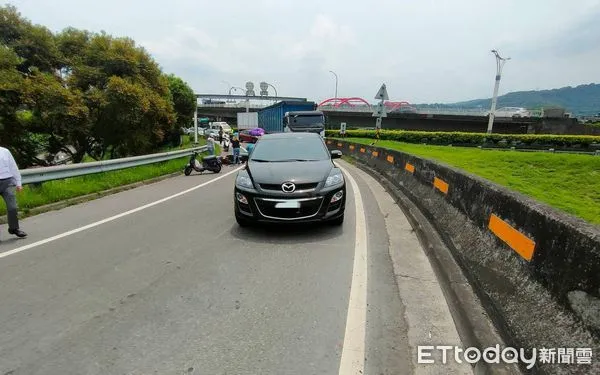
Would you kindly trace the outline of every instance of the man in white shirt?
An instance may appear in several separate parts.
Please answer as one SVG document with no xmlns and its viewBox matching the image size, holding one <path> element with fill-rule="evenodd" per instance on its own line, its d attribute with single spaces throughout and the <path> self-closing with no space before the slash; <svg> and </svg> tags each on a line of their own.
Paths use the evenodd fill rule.
<svg viewBox="0 0 600 375">
<path fill-rule="evenodd" d="M 215 141 L 212 135 L 207 138 L 207 143 L 208 151 L 210 155 L 214 155 L 215 153 Z"/>
<path fill-rule="evenodd" d="M 18 208 L 16 200 L 16 191 L 22 191 L 21 175 L 17 165 L 10 151 L 4 147 L 0 147 L 0 192 L 6 204 L 8 221 L 8 232 L 22 238 L 28 235 L 19 228 L 18 215 Z"/>
</svg>

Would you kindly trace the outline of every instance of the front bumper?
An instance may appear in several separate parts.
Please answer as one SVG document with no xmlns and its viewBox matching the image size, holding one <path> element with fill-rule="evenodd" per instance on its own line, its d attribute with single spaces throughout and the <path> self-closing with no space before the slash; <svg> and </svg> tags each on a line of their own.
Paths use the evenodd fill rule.
<svg viewBox="0 0 600 375">
<path fill-rule="evenodd" d="M 256 191 L 245 190 L 235 187 L 234 194 L 235 215 L 247 220 L 261 222 L 281 223 L 318 222 L 332 220 L 337 218 L 344 214 L 346 197 L 346 188 L 345 184 L 339 187 L 320 193 L 301 194 L 290 197 L 283 196 L 279 194 L 275 195 L 266 194 Z"/>
</svg>

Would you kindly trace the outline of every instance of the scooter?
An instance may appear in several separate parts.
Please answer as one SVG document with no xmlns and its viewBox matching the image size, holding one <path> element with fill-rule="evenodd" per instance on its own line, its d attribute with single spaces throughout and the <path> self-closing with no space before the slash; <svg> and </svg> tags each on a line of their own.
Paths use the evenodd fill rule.
<svg viewBox="0 0 600 375">
<path fill-rule="evenodd" d="M 230 141 L 229 137 L 225 136 L 224 136 L 223 140 L 223 144 L 224 150 L 225 152 L 229 152 L 230 145 Z"/>
<path fill-rule="evenodd" d="M 189 163 L 185 166 L 184 173 L 188 177 L 192 171 L 195 171 L 201 173 L 207 170 L 211 171 L 215 173 L 219 173 L 222 168 L 222 162 L 221 158 L 214 155 L 204 156 L 201 163 L 197 160 L 197 156 L 198 152 L 194 151 L 190 158 Z"/>
</svg>

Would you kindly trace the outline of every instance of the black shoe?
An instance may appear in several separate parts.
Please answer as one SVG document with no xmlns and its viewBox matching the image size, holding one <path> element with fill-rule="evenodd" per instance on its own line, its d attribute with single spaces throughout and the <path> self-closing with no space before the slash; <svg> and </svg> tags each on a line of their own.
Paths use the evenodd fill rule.
<svg viewBox="0 0 600 375">
<path fill-rule="evenodd" d="M 19 229 L 10 229 L 8 230 L 9 234 L 12 234 L 17 236 L 21 238 L 23 238 L 27 236 L 27 234 L 23 231 Z"/>
</svg>

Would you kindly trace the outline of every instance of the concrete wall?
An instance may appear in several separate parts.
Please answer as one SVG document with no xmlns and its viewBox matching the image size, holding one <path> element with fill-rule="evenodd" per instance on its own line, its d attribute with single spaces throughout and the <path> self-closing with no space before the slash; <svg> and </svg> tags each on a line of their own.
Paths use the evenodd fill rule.
<svg viewBox="0 0 600 375">
<path fill-rule="evenodd" d="M 528 348 L 592 348 L 594 353 L 600 353 L 600 227 L 558 211 L 488 181 L 436 162 L 400 152 L 328 139 L 328 148 L 337 149 L 379 171 L 411 199 L 430 220 L 450 248 L 499 329 L 503 332 L 513 346 Z M 600 373 L 600 361 L 594 359 L 593 365 L 584 367 L 550 365 L 537 368 L 542 373 L 553 374 Z"/>
<path fill-rule="evenodd" d="M 382 118 L 382 128 L 387 129 L 417 130 L 420 131 L 452 131 L 485 133 L 487 131 L 488 121 L 486 117 L 478 116 L 429 115 L 411 114 L 388 114 L 388 117 Z M 375 127 L 375 118 L 371 117 L 371 113 L 327 112 L 326 113 L 328 126 L 333 129 L 339 129 L 339 124 L 346 121 L 347 127 Z M 533 120 L 528 120 L 496 119 L 494 123 L 494 132 L 505 134 L 524 134 L 528 132 L 528 126 L 533 123 Z"/>
</svg>

